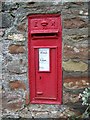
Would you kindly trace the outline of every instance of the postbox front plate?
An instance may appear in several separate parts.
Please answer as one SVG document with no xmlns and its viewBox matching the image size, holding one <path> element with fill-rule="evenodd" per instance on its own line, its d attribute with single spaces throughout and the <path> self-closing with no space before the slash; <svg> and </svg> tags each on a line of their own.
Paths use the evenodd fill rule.
<svg viewBox="0 0 90 120">
<path fill-rule="evenodd" d="M 30 98 L 30 102 L 32 103 L 36 103 L 55 104 L 61 104 L 62 102 L 62 61 L 61 63 L 62 57 L 62 52 L 61 33 L 61 20 L 60 15 L 55 14 L 52 15 L 32 15 L 28 17 L 28 54 L 29 72 Z"/>
<path fill-rule="evenodd" d="M 56 73 L 57 69 L 57 65 L 56 60 L 57 62 L 56 58 L 57 60 L 57 52 L 56 48 L 52 48 L 54 47 L 50 48 L 42 48 L 36 49 L 36 55 L 35 53 L 36 63 L 36 90 L 35 99 L 42 99 L 46 100 L 44 99 L 50 100 L 48 99 L 52 100 L 56 100 L 57 98 L 57 71 Z M 38 50 L 40 50 L 40 49 L 44 51 L 42 52 L 47 52 L 48 55 L 45 56 L 41 56 L 42 59 L 40 64 L 41 64 L 43 65 L 39 66 L 38 61 L 39 57 L 38 59 Z M 50 55 L 49 53 L 50 50 Z M 45 67 L 44 65 L 45 63 Z M 40 67 L 41 67 L 42 67 L 41 69 Z M 40 69 L 39 71 L 39 67 Z M 44 57 L 44 60 L 43 58 Z M 51 58 L 48 58 L 49 57 Z M 43 60 L 45 61 L 42 61 Z"/>
</svg>

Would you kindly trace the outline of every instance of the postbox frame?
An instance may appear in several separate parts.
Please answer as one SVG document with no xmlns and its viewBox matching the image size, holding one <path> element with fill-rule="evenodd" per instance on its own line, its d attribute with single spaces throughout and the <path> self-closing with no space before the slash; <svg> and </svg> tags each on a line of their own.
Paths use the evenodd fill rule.
<svg viewBox="0 0 90 120">
<path fill-rule="evenodd" d="M 32 103 L 37 104 L 35 103 L 42 104 L 40 103 L 45 104 L 62 104 L 62 40 L 60 40 L 60 48 L 61 46 L 60 50 L 60 54 L 59 52 L 58 55 L 61 56 L 57 58 L 57 62 L 60 61 L 61 62 L 59 66 L 61 67 L 57 70 L 57 78 L 59 75 L 59 79 L 57 83 L 58 83 L 57 86 L 58 90 L 57 92 L 58 100 L 54 101 L 52 100 L 48 100 L 48 99 L 45 101 L 41 99 L 33 99 L 33 96 L 35 96 L 35 68 L 33 68 L 31 61 L 31 57 L 32 53 L 31 48 L 31 41 L 32 37 L 31 39 L 30 23 L 29 19 L 34 18 L 41 17 L 45 15 L 47 17 L 54 17 L 52 16 L 56 17 L 60 16 L 60 22 L 61 24 L 61 16 L 58 14 L 40 14 L 36 15 L 32 15 L 28 16 L 28 72 L 29 82 L 30 98 L 30 103 Z M 49 49 L 53 48 L 57 48 L 57 46 L 47 46 L 37 45 L 39 46 L 34 46 L 33 49 L 44 48 L 51 48 Z M 60 29 L 59 28 L 60 32 L 59 30 L 60 34 L 60 39 L 62 39 L 62 27 L 60 24 Z M 49 71 L 38 71 L 41 72 L 51 72 Z M 55 36 L 52 38 L 56 39 L 55 38 L 57 39 L 57 36 Z M 50 71 L 51 69 L 51 63 L 50 65 Z M 50 40 L 52 37 L 52 36 L 49 38 Z M 39 38 L 37 39 L 43 39 L 41 38 L 37 37 Z M 35 31 L 31 32 L 34 33 L 35 33 Z M 32 76 L 34 76 L 33 78 L 32 80 Z M 36 40 L 36 38 L 33 39 Z M 32 57 L 35 58 L 35 57 L 36 56 Z M 32 72 L 31 70 L 32 67 Z M 33 88 L 33 93 L 32 91 Z M 57 64 L 59 63 L 57 63 L 55 63 Z M 57 34 L 57 31 L 56 32 Z M 50 53 L 50 50 L 49 51 Z M 33 63 L 34 65 L 34 62 Z"/>
</svg>

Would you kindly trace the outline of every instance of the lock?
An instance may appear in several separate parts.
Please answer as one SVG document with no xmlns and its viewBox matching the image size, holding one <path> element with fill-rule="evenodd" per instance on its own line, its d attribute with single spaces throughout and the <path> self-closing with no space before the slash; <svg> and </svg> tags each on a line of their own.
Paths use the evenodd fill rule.
<svg viewBox="0 0 90 120">
<path fill-rule="evenodd" d="M 41 81 L 41 77 L 40 75 L 40 79 Z"/>
</svg>

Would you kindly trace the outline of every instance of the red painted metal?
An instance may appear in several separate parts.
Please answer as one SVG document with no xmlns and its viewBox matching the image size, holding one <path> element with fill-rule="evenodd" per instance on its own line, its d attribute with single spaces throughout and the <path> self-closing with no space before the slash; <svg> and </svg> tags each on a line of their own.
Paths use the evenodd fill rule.
<svg viewBox="0 0 90 120">
<path fill-rule="evenodd" d="M 36 103 L 55 104 L 61 104 L 62 102 L 62 33 L 61 20 L 61 16 L 58 14 L 44 14 L 40 15 L 32 15 L 28 16 L 28 69 L 29 80 L 30 92 L 30 102 L 32 103 Z M 42 68 L 44 64 L 46 65 L 44 69 L 42 70 L 41 68 Z M 47 63 L 47 64 L 44 63 L 48 62 Z M 46 57 L 45 55 L 46 53 Z M 42 58 L 43 57 L 45 58 Z M 40 66 L 41 64 L 41 67 Z"/>
</svg>

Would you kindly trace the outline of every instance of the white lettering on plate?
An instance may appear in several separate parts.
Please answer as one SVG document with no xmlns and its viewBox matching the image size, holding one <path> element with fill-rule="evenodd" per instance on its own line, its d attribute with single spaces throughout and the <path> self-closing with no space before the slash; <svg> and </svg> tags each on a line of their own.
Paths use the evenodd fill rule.
<svg viewBox="0 0 90 120">
<path fill-rule="evenodd" d="M 39 71 L 50 71 L 50 62 L 49 64 L 50 60 L 49 55 L 50 57 L 49 52 L 49 48 L 39 48 Z"/>
</svg>

